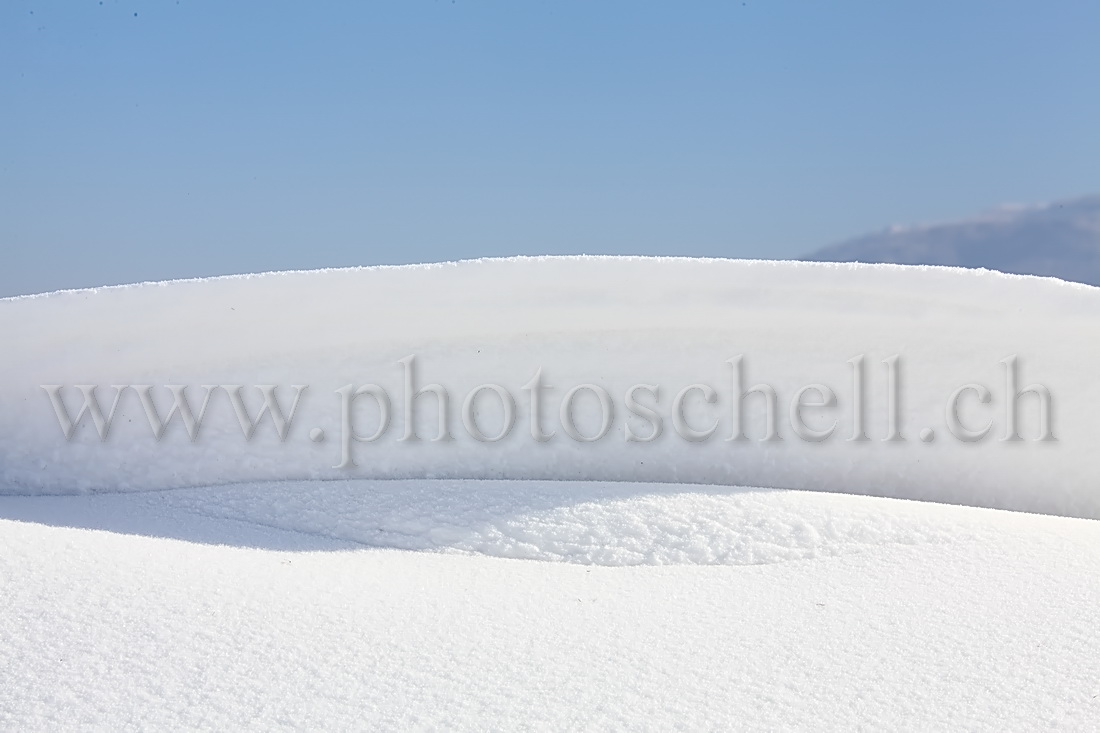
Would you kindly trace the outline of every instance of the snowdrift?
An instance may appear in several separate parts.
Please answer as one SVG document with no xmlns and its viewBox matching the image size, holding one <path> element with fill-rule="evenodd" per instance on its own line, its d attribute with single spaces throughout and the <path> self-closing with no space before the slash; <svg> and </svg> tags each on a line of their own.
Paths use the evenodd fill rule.
<svg viewBox="0 0 1100 733">
<path fill-rule="evenodd" d="M 482 730 L 488 721 L 500 729 L 746 730 L 1098 730 L 1100 663 L 1100 524 L 1090 521 L 873 498 L 777 491 L 717 507 L 720 524 L 742 511 L 758 529 L 747 536 L 714 532 L 676 547 L 664 543 L 663 561 L 721 551 L 734 566 L 601 567 L 613 560 L 636 562 L 648 535 L 614 532 L 611 547 L 586 545 L 584 533 L 563 535 L 557 562 L 529 562 L 450 553 L 349 550 L 339 542 L 185 513 L 187 504 L 210 509 L 197 490 L 87 496 L 2 497 L 0 511 L 20 521 L 0 521 L 0 572 L 5 579 L 0 630 L 0 728 L 7 730 Z M 837 535 L 789 537 L 781 526 L 802 518 L 820 531 L 834 524 Z M 451 545 L 481 552 L 480 542 L 504 554 L 502 539 L 483 532 Z M 391 490 L 445 482 L 384 482 Z M 165 516 L 153 526 L 148 512 L 163 500 Z M 660 533 L 668 504 L 648 517 Z M 596 506 L 577 516 L 588 524 Z M 318 497 L 329 483 L 312 482 Z"/>
<path fill-rule="evenodd" d="M 1048 279 L 960 269 L 665 258 L 551 257 L 253 275 L 69 291 L 0 300 L 0 332 L 8 349 L 0 368 L 0 493 L 52 494 L 163 489 L 273 480 L 419 478 L 592 480 L 740 485 L 831 491 L 1100 518 L 1100 384 L 1097 375 L 1100 289 Z M 104 419 L 79 412 L 87 395 L 93 395 Z M 188 406 L 168 417 L 177 396 Z"/>
<path fill-rule="evenodd" d="M 753 566 L 882 552 L 897 547 L 971 546 L 988 541 L 992 527 L 1010 525 L 1026 530 L 1061 527 L 1063 535 L 1100 536 L 1100 525 L 1087 520 L 998 512 L 985 509 L 819 492 L 619 482 L 422 480 L 286 481 L 226 485 L 177 490 L 64 496 L 0 496 L 0 520 L 181 540 L 191 543 L 298 552 L 374 548 L 610 567 L 639 566 Z"/>
</svg>

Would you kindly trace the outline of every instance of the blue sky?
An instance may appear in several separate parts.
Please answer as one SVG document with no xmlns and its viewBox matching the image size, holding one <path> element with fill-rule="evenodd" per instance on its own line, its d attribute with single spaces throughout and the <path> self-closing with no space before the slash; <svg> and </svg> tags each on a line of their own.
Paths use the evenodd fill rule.
<svg viewBox="0 0 1100 733">
<path fill-rule="evenodd" d="M 1000 203 L 1042 201 L 1100 191 L 1100 4 L 1049 2 L 794 3 L 474 2 L 470 0 L 334 3 L 69 0 L 4 2 L 0 14 L 0 296 L 111 283 L 277 269 L 411 262 L 536 253 L 676 254 L 737 257 L 794 257 L 843 238 L 887 225 L 959 217 Z"/>
</svg>

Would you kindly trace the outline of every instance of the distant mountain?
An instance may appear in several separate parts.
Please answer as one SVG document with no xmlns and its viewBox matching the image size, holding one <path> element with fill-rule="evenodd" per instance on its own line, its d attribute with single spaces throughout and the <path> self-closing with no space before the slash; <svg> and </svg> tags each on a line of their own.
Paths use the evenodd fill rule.
<svg viewBox="0 0 1100 733">
<path fill-rule="evenodd" d="M 802 258 L 815 261 L 945 265 L 992 269 L 1010 273 L 1050 276 L 1100 286 L 1100 194 L 1071 200 L 1031 206 L 1006 206 L 966 220 L 926 225 L 894 227 L 826 247 Z"/>
</svg>

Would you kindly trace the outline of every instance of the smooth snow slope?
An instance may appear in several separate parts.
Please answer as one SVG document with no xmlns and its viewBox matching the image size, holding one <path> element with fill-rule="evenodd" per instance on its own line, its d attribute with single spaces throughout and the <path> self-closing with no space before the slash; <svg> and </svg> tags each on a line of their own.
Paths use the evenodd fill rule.
<svg viewBox="0 0 1100 733">
<path fill-rule="evenodd" d="M 195 542 L 293 550 L 365 547 L 466 554 L 608 566 L 665 565 L 749 565 L 836 556 L 888 545 L 933 545 L 983 538 L 985 513 L 945 512 L 940 505 L 811 492 L 694 485 L 541 481 L 400 480 L 270 482 L 148 492 L 132 492 L 78 496 L 10 497 L 0 498 L 0 518 L 125 533 L 170 537 Z M 193 526 L 199 518 L 211 520 L 202 526 L 221 527 L 220 533 L 194 533 Z"/>
<path fill-rule="evenodd" d="M 955 269 L 660 258 L 552 257 L 255 275 L 84 290 L 0 300 L 0 335 L 10 348 L 0 366 L 0 492 L 24 494 L 167 488 L 263 480 L 433 477 L 620 480 L 770 486 L 920 499 L 1100 518 L 1100 442 L 1097 325 L 1100 321 L 1100 289 L 1052 280 Z M 285 410 L 297 385 L 308 385 L 285 441 L 280 442 L 268 416 L 246 442 L 225 390 L 215 389 L 197 441 L 190 442 L 177 415 L 159 442 L 154 440 L 137 392 L 124 388 L 108 439 L 101 442 L 87 414 L 67 442 L 42 385 L 67 385 L 61 394 L 75 417 L 80 397 L 73 384 L 95 384 L 106 411 L 118 385 L 149 384 L 162 417 L 171 405 L 167 384 L 190 385 L 188 395 L 196 412 L 206 385 L 243 385 L 244 404 L 253 415 L 261 406 L 257 384 L 276 384 Z M 403 367 L 398 360 L 415 354 L 417 386 L 440 382 L 450 394 L 449 441 L 401 442 Z M 335 468 L 341 461 L 341 386 L 384 386 L 393 404 L 393 423 L 379 441 L 349 446 L 357 467 Z M 516 400 L 515 427 L 503 441 L 488 444 L 471 438 L 458 413 L 467 394 L 485 382 L 503 385 Z M 613 404 L 611 431 L 595 443 L 568 439 L 557 411 L 567 390 L 582 383 L 606 388 Z M 1022 441 L 1005 441 L 1006 357 L 1018 355 L 1020 387 L 1039 381 L 1052 394 L 1054 442 L 1038 442 L 1038 400 L 1028 395 L 1019 401 Z M 732 367 L 727 361 L 742 354 L 745 388 L 764 381 L 778 392 L 778 441 L 764 441 L 763 401 L 758 394 L 745 400 L 747 441 L 731 441 Z M 836 419 L 836 433 L 822 443 L 804 442 L 793 433 L 787 408 L 799 387 L 822 382 L 837 393 L 833 410 L 802 410 L 806 423 L 818 429 Z M 980 443 L 962 443 L 948 434 L 945 405 L 956 387 L 977 382 L 991 389 L 991 403 L 982 406 L 972 392 L 962 401 L 961 418 L 973 428 L 992 420 L 992 432 Z M 626 412 L 625 391 L 633 384 L 659 385 L 658 395 L 635 395 L 662 415 L 665 433 L 651 444 L 626 441 L 627 426 L 644 435 L 650 428 Z M 706 442 L 689 442 L 675 433 L 671 419 L 673 396 L 694 383 L 716 389 L 716 403 L 706 404 L 698 390 L 687 400 L 686 420 L 700 429 L 717 419 L 718 431 Z M 855 421 L 852 357 L 865 356 L 865 441 L 849 441 Z M 527 384 L 540 368 L 545 385 L 541 431 L 556 433 L 544 443 L 532 439 Z M 900 441 L 888 442 L 887 359 L 898 354 Z M 589 436 L 599 432 L 598 401 L 588 392 L 576 401 L 576 429 Z M 503 413 L 493 394 L 481 394 L 476 420 L 489 435 L 500 427 Z M 377 410 L 363 397 L 352 408 L 358 432 L 369 435 L 377 424 Z M 418 433 L 435 435 L 434 396 L 418 399 Z M 935 440 L 919 439 L 927 427 Z"/>
<path fill-rule="evenodd" d="M 489 500 L 474 514 L 458 497 L 521 495 L 531 490 L 521 484 L 433 488 L 425 481 L 424 493 L 452 497 L 439 516 L 410 510 L 420 541 L 446 528 L 450 554 L 365 549 L 351 542 L 243 523 L 223 489 L 86 496 L 0 497 L 0 728 L 8 730 L 410 730 L 672 730 L 1097 730 L 1100 711 L 1100 522 L 861 497 L 776 491 L 732 492 L 715 520 L 714 547 L 741 532 L 755 556 L 731 547 L 727 565 L 611 567 L 468 556 L 459 531 L 497 552 L 510 546 L 486 530 L 494 517 L 542 538 L 582 537 L 565 518 L 513 498 L 495 511 Z M 657 500 L 666 519 L 704 521 L 717 504 L 694 507 L 700 488 L 672 487 Z M 402 520 L 381 498 L 381 510 L 350 517 L 351 529 L 382 523 L 396 533 Z M 649 523 L 655 516 L 628 502 L 615 509 L 616 521 Z M 584 483 L 556 487 L 560 495 L 599 496 L 607 488 Z M 628 528 L 606 550 L 629 558 L 628 544 L 646 537 Z M 577 509 L 597 535 L 616 526 L 584 506 Z M 304 499 L 283 518 L 303 526 L 323 520 L 298 515 L 316 503 Z M 316 500 L 318 487 L 286 485 L 273 505 L 303 490 Z M 815 545 L 807 527 L 823 534 L 830 523 L 839 530 Z M 365 496 L 384 488 L 359 486 Z M 416 483 L 399 493 L 416 496 Z"/>
<path fill-rule="evenodd" d="M 0 300 L 0 333 L 13 348 L 0 365 L 0 567 L 0 730 L 583 729 L 1096 730 L 1100 720 L 1100 522 L 836 493 L 858 493 L 1100 517 L 1096 369 L 1100 290 L 1051 280 L 947 269 L 633 258 L 538 258 L 266 275 L 132 286 Z M 308 385 L 283 442 L 268 415 L 246 441 L 224 386 L 216 389 L 194 443 L 177 415 L 156 441 L 136 390 L 126 387 L 105 441 L 87 414 L 66 441 L 42 385 L 59 384 L 74 416 L 80 384 L 100 384 L 99 399 L 109 408 L 113 385 L 149 385 L 161 418 L 169 411 L 169 384 L 184 384 L 196 409 L 205 385 L 277 384 L 285 408 L 295 385 Z M 450 394 L 449 441 L 403 442 L 403 358 L 415 354 L 416 386 L 438 381 Z M 357 467 L 341 467 L 341 388 L 372 383 L 389 392 L 394 420 L 379 441 L 349 443 Z M 460 414 L 464 398 L 485 382 L 498 384 L 516 398 L 515 427 L 500 443 L 474 441 Z M 557 410 L 567 390 L 580 383 L 607 389 L 614 415 L 606 437 L 589 444 L 570 439 Z M 1041 382 L 1052 393 L 1054 441 L 1040 442 L 1035 395 L 1020 400 L 1022 441 L 1004 441 L 1005 357 L 1016 354 L 1021 386 Z M 746 388 L 765 381 L 779 393 L 778 441 L 765 441 L 761 404 L 746 401 L 748 441 L 733 441 L 731 358 L 742 354 Z M 804 422 L 818 430 L 836 418 L 837 434 L 817 443 L 798 439 L 787 408 L 798 387 L 823 382 L 837 391 L 836 409 L 803 409 Z M 968 400 L 959 413 L 969 427 L 995 421 L 987 439 L 965 444 L 950 436 L 944 404 L 952 390 L 971 382 L 989 386 L 991 404 Z M 661 386 L 642 400 L 663 418 L 664 433 L 651 443 L 628 442 L 627 430 L 647 434 L 646 421 L 627 415 L 625 391 L 636 383 Z M 683 413 L 690 426 L 720 425 L 709 441 L 686 441 L 674 426 L 673 396 L 692 383 L 714 388 L 715 404 L 694 392 Z M 863 354 L 867 441 L 848 441 L 854 424 L 851 357 Z M 899 362 L 898 441 L 888 441 L 887 357 Z M 525 386 L 539 368 L 545 385 L 539 428 L 555 436 L 535 441 Z M 576 403 L 576 430 L 593 436 L 600 428 L 597 402 L 590 393 Z M 348 407 L 359 434 L 371 433 L 378 416 L 365 397 Z M 416 429 L 427 438 L 435 431 L 435 397 L 419 398 Z M 475 426 L 490 434 L 504 415 L 490 400 L 477 403 Z M 262 404 L 256 386 L 241 391 L 251 416 Z M 805 491 L 740 488 L 742 483 L 819 490 Z"/>
</svg>

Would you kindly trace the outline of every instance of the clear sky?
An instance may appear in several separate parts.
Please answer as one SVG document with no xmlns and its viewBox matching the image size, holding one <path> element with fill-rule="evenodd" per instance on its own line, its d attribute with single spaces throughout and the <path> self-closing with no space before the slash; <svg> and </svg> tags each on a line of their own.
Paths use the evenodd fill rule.
<svg viewBox="0 0 1100 733">
<path fill-rule="evenodd" d="M 672 2 L 416 0 L 354 3 L 91 0 L 6 0 L 0 11 L 0 296 L 72 287 L 240 272 L 542 253 L 622 253 L 791 258 L 843 238 L 895 223 L 957 218 L 1003 202 L 1036 202 L 1100 191 L 1100 2 Z"/>
</svg>

